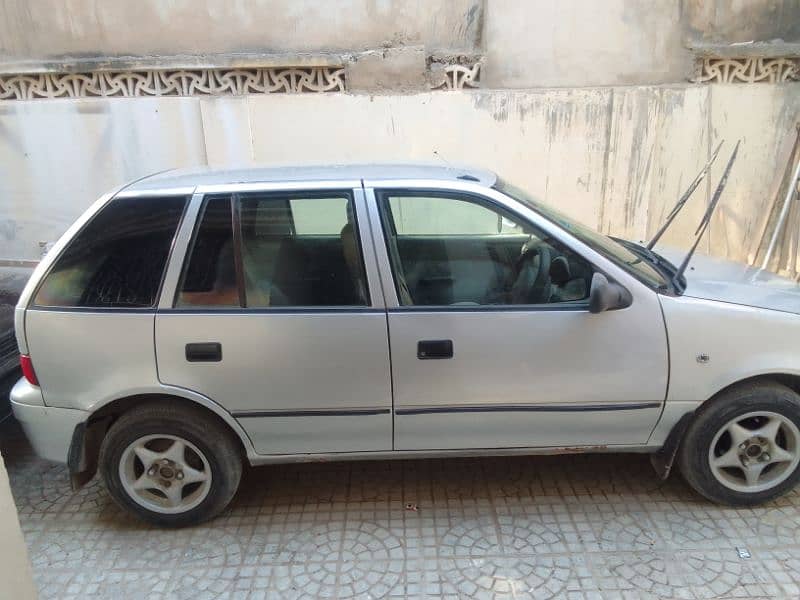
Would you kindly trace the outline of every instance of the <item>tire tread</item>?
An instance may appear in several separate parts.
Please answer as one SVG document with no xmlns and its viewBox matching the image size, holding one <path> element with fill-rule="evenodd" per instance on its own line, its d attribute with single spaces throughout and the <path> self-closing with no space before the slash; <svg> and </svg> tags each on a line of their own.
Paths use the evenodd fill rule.
<svg viewBox="0 0 800 600">
<path fill-rule="evenodd" d="M 196 524 L 211 519 L 224 510 L 236 492 L 242 474 L 243 459 L 239 442 L 230 431 L 203 410 L 184 405 L 153 402 L 137 406 L 124 413 L 111 425 L 101 445 L 99 460 L 99 466 L 103 479 L 110 494 L 117 504 L 143 520 L 162 527 L 182 527 Z M 117 464 L 123 448 L 134 439 L 153 432 L 179 434 L 208 452 L 213 474 L 212 489 L 207 497 L 200 505 L 185 513 L 163 514 L 148 510 L 129 498 L 119 480 Z"/>
<path fill-rule="evenodd" d="M 693 489 L 706 498 L 717 503 L 733 506 L 749 506 L 763 503 L 782 495 L 794 487 L 800 477 L 800 467 L 789 477 L 774 488 L 754 493 L 737 492 L 722 485 L 714 478 L 707 461 L 708 446 L 719 428 L 736 416 L 736 412 L 743 413 L 753 410 L 768 410 L 786 413 L 800 428 L 800 396 L 790 388 L 776 381 L 759 381 L 744 383 L 728 389 L 702 405 L 687 429 L 678 453 L 678 465 L 684 478 Z"/>
</svg>

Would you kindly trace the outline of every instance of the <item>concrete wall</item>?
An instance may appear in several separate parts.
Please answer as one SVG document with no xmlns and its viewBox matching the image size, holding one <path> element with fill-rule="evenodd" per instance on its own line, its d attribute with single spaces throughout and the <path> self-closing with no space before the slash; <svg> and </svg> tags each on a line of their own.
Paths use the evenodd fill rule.
<svg viewBox="0 0 800 600">
<path fill-rule="evenodd" d="M 345 94 L 257 95 L 246 97 L 83 100 L 14 102 L 0 105 L 0 258 L 38 259 L 40 242 L 52 242 L 98 195 L 113 185 L 165 168 L 202 164 L 220 166 L 250 162 L 267 163 L 421 160 L 467 163 L 490 168 L 584 222 L 609 233 L 640 239 L 649 236 L 706 159 L 715 140 L 724 136 L 728 142 L 712 178 L 714 184 L 735 140 L 742 137 L 741 152 L 710 234 L 712 251 L 744 260 L 771 201 L 772 182 L 784 165 L 778 165 L 779 148 L 793 132 L 800 110 L 800 85 L 778 86 L 664 86 L 562 90 L 453 92 L 371 97 Z M 711 188 L 700 188 L 666 242 L 686 246 Z"/>
<path fill-rule="evenodd" d="M 526 87 L 616 85 L 674 83 L 688 80 L 692 76 L 694 57 L 690 48 L 698 44 L 727 45 L 740 42 L 782 40 L 786 42 L 800 42 L 800 2 L 795 0 L 555 0 L 487 0 L 484 41 L 487 62 L 483 82 L 489 87 Z"/>
<path fill-rule="evenodd" d="M 531 0 L 524 2 L 513 0 L 491 0 L 487 6 L 485 41 L 487 60 L 484 81 L 488 87 L 526 87 L 616 85 L 640 83 L 664 83 L 686 81 L 691 73 L 692 57 L 683 46 L 683 25 L 681 3 L 675 0 L 650 0 L 646 2 L 625 0 Z"/>
<path fill-rule="evenodd" d="M 483 0 L 266 0 L 107 0 L 70 0 L 62 3 L 45 0 L 0 0 L 0 62 L 36 61 L 46 62 L 65 57 L 105 57 L 123 55 L 169 55 L 248 52 L 281 52 L 354 51 L 377 47 L 422 44 L 432 49 L 474 50 L 479 43 Z"/>
<path fill-rule="evenodd" d="M 3 460 L 0 455 L 0 597 L 18 600 L 34 600 L 38 597 L 33 583 L 31 569 L 26 548 L 20 528 L 15 505 L 12 497 L 7 474 Z"/>
<path fill-rule="evenodd" d="M 787 41 L 800 41 L 800 3 L 796 0 L 683 0 L 684 12 L 693 37 L 715 42 L 728 43 L 780 40 Z"/>
<path fill-rule="evenodd" d="M 687 47 L 699 43 L 727 44 L 751 40 L 800 42 L 800 2 L 796 0 L 278 0 L 73 0 L 55 3 L 49 0 L 0 0 L 0 70 L 81 68 L 81 61 L 123 60 L 147 66 L 179 62 L 181 57 L 201 55 L 213 59 L 219 53 L 279 54 L 289 64 L 301 64 L 306 55 L 357 54 L 366 50 L 394 49 L 401 60 L 384 62 L 387 77 L 413 77 L 412 86 L 425 87 L 424 78 L 415 75 L 430 54 L 484 54 L 487 60 L 482 74 L 485 88 L 557 87 L 673 83 L 685 82 L 691 75 L 694 55 Z M 367 77 L 381 77 L 380 65 L 367 71 Z M 361 82 L 352 89 L 374 90 Z M 389 84 L 375 89 L 398 89 Z"/>
</svg>

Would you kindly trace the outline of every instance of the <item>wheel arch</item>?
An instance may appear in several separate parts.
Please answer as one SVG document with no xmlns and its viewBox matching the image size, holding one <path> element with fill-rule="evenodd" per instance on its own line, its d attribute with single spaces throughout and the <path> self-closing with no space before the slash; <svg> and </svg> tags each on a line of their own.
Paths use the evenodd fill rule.
<svg viewBox="0 0 800 600">
<path fill-rule="evenodd" d="M 196 410 L 200 410 L 211 417 L 238 440 L 243 460 L 249 460 L 256 454 L 252 442 L 245 431 L 232 415 L 219 405 L 206 397 L 183 390 L 166 390 L 133 393 L 119 396 L 94 407 L 88 419 L 77 426 L 73 434 L 67 460 L 73 488 L 77 489 L 93 478 L 97 470 L 100 447 L 108 429 L 120 416 L 135 407 L 147 403 L 167 402 L 186 406 Z"/>
<path fill-rule="evenodd" d="M 715 399 L 740 386 L 762 383 L 780 383 L 800 395 L 800 374 L 786 372 L 767 372 L 746 377 L 730 383 L 719 389 L 709 397 L 702 401 L 692 410 L 685 413 L 674 423 L 667 436 L 662 447 L 651 455 L 651 462 L 658 475 L 664 480 L 668 477 L 689 425 L 695 419 L 697 414 L 710 405 Z"/>
<path fill-rule="evenodd" d="M 739 386 L 763 383 L 779 383 L 791 389 L 800 396 L 800 374 L 785 372 L 767 372 L 749 376 L 730 383 L 717 391 L 698 406 L 698 410 L 700 410 L 718 397 Z"/>
</svg>

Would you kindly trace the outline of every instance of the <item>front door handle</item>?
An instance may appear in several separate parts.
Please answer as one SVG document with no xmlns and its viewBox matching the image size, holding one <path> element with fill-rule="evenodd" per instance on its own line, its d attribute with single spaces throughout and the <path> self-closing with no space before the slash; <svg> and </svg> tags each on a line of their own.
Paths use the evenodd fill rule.
<svg viewBox="0 0 800 600">
<path fill-rule="evenodd" d="M 188 362 L 220 362 L 222 359 L 222 353 L 221 344 L 216 342 L 206 342 L 202 343 L 188 343 L 185 347 L 185 357 Z"/>
<path fill-rule="evenodd" d="M 453 357 L 453 344 L 452 340 L 422 340 L 418 342 L 417 351 L 417 357 L 422 360 L 437 359 L 449 359 Z"/>
</svg>

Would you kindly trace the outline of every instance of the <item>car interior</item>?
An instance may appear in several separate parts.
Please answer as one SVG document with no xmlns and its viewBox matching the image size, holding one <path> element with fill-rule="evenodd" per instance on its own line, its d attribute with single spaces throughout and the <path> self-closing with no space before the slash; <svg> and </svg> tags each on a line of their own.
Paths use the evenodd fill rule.
<svg viewBox="0 0 800 600">
<path fill-rule="evenodd" d="M 453 305 L 528 305 L 582 301 L 588 298 L 593 269 L 587 262 L 555 240 L 510 216 L 468 200 L 440 195 L 397 195 L 383 194 L 380 204 L 390 257 L 393 264 L 398 294 L 402 305 L 442 306 Z"/>
<path fill-rule="evenodd" d="M 525 305 L 584 301 L 588 298 L 592 269 L 585 261 L 553 240 L 537 234 L 527 227 L 518 231 L 456 234 L 399 234 L 393 222 L 388 228 L 387 240 L 401 304 L 422 306 Z M 327 306 L 364 306 L 368 304 L 367 287 L 351 201 L 334 222 L 325 224 L 326 233 L 299 233 L 290 198 L 254 197 L 242 199 L 240 209 L 242 270 L 248 307 Z M 177 304 L 189 306 L 239 306 L 229 198 L 216 200 L 211 198 L 206 206 L 194 243 Z"/>
<path fill-rule="evenodd" d="M 338 230 L 336 234 L 298 233 L 289 198 L 243 198 L 240 211 L 242 269 L 247 307 L 326 306 L 363 306 L 367 304 L 367 291 L 360 252 L 351 211 L 342 211 L 341 220 L 327 226 Z M 239 306 L 229 201 L 229 197 L 216 208 L 212 208 L 210 199 L 197 235 L 177 304 L 196 306 Z"/>
<path fill-rule="evenodd" d="M 394 242 L 395 263 L 402 266 L 395 271 L 403 278 L 410 297 L 405 303 L 417 305 L 454 305 L 541 304 L 582 300 L 587 298 L 592 272 L 590 267 L 572 253 L 557 250 L 555 246 L 532 235 L 489 234 L 460 236 L 397 236 Z"/>
</svg>

